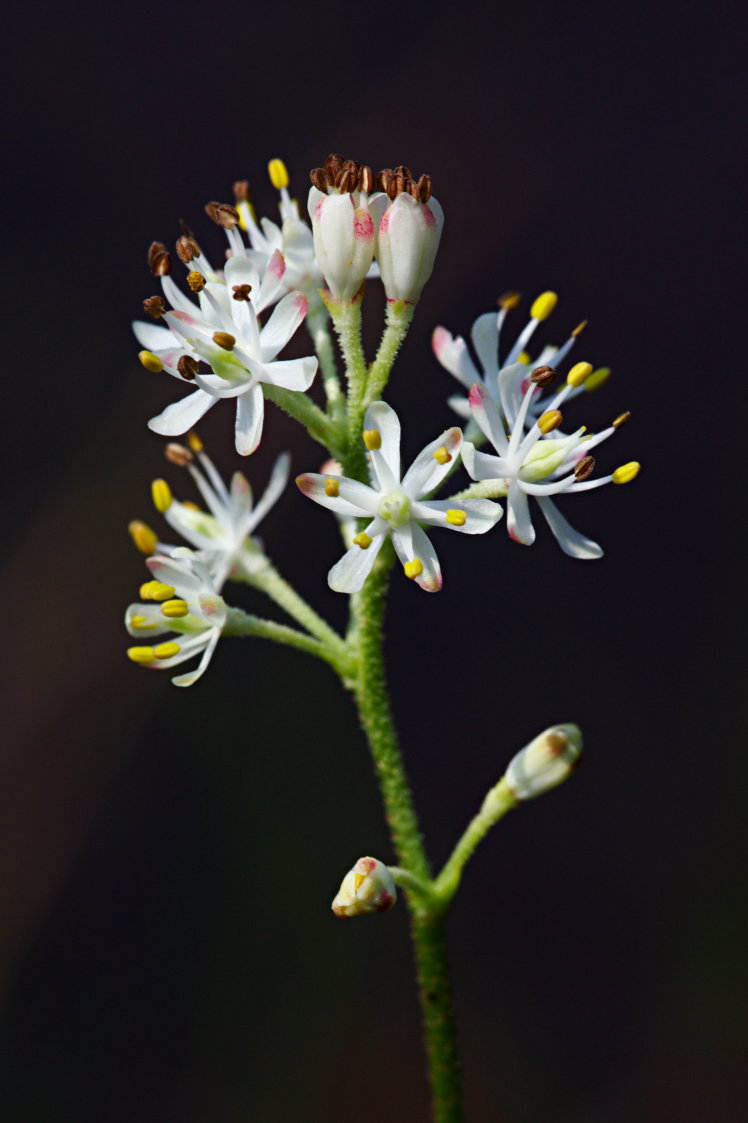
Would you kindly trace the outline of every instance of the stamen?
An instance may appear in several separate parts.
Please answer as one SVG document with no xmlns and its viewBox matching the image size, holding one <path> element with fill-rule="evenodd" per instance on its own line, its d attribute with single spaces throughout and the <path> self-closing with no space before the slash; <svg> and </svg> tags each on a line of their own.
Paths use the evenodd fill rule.
<svg viewBox="0 0 748 1123">
<path fill-rule="evenodd" d="M 431 197 L 432 193 L 432 180 L 430 176 L 426 174 L 422 174 L 417 181 L 417 187 L 420 200 L 422 204 L 427 203 Z"/>
<path fill-rule="evenodd" d="M 151 622 L 146 616 L 136 615 L 129 619 L 129 625 L 136 630 L 141 630 L 143 631 L 152 630 L 158 626 L 155 623 Z"/>
<path fill-rule="evenodd" d="M 514 291 L 508 291 L 500 296 L 497 303 L 500 308 L 506 312 L 508 312 L 516 308 L 519 304 L 521 300 L 521 293 Z"/>
<path fill-rule="evenodd" d="M 598 389 L 609 381 L 611 374 L 611 369 L 607 367 L 602 367 L 594 370 L 585 383 L 585 391 L 593 391 Z"/>
<path fill-rule="evenodd" d="M 289 177 L 287 169 L 283 161 L 277 157 L 269 161 L 268 168 L 268 173 L 272 186 L 277 189 L 287 188 L 289 184 Z"/>
<path fill-rule="evenodd" d="M 596 462 L 592 456 L 585 456 L 577 465 L 574 471 L 575 479 L 580 482 L 588 478 L 594 470 Z"/>
<path fill-rule="evenodd" d="M 360 547 L 363 550 L 368 549 L 372 542 L 372 539 L 366 532 L 362 531 L 353 538 L 353 543 Z"/>
<path fill-rule="evenodd" d="M 182 507 L 186 509 L 200 513 L 202 513 L 202 508 L 198 504 L 193 501 L 189 500 L 182 501 Z"/>
<path fill-rule="evenodd" d="M 338 497 L 339 493 L 339 482 L 335 479 L 330 478 L 326 479 L 324 487 L 325 493 L 328 497 Z"/>
<path fill-rule="evenodd" d="M 163 370 L 164 365 L 161 359 L 152 352 L 145 350 L 141 350 L 138 354 L 138 358 L 145 369 L 153 373 L 157 373 Z"/>
<path fill-rule="evenodd" d="M 153 296 L 143 301 L 144 310 L 152 319 L 157 320 L 163 316 L 166 310 L 166 306 L 162 297 L 158 296 Z"/>
<path fill-rule="evenodd" d="M 439 464 L 443 465 L 449 462 L 453 459 L 452 455 L 445 446 L 440 446 L 433 452 L 433 457 Z"/>
<path fill-rule="evenodd" d="M 206 204 L 204 209 L 209 218 L 218 225 L 227 230 L 231 230 L 236 226 L 240 219 L 239 213 L 234 206 L 213 201 Z"/>
<path fill-rule="evenodd" d="M 127 655 L 133 662 L 144 665 L 154 662 L 155 654 L 153 647 L 145 646 L 135 646 L 127 649 Z"/>
<path fill-rule="evenodd" d="M 189 462 L 193 460 L 193 454 L 187 447 L 175 442 L 170 442 L 165 449 L 165 457 L 172 463 L 180 467 L 186 467 Z"/>
<path fill-rule="evenodd" d="M 582 333 L 588 325 L 589 320 L 583 320 L 571 333 L 571 338 L 578 338 Z"/>
<path fill-rule="evenodd" d="M 525 350 L 521 350 L 517 356 L 516 361 L 520 362 L 526 365 L 529 365 L 531 358 L 530 353 Z"/>
<path fill-rule="evenodd" d="M 309 174 L 311 183 L 319 190 L 327 195 L 330 184 L 327 174 L 324 168 L 320 167 L 311 170 Z"/>
<path fill-rule="evenodd" d="M 236 202 L 250 202 L 249 181 L 245 180 L 236 181 L 233 186 L 233 191 Z"/>
<path fill-rule="evenodd" d="M 641 466 L 639 462 L 630 462 L 616 469 L 612 474 L 612 481 L 616 484 L 624 484 L 632 481 L 639 473 Z"/>
<path fill-rule="evenodd" d="M 386 193 L 388 182 L 393 173 L 392 169 L 381 169 L 376 177 L 377 186 L 378 186 L 380 190 Z"/>
<path fill-rule="evenodd" d="M 232 351 L 236 343 L 236 338 L 229 333 L 220 331 L 213 333 L 212 339 L 215 344 L 226 351 Z"/>
<path fill-rule="evenodd" d="M 190 450 L 196 454 L 203 451 L 204 447 L 203 443 L 196 432 L 192 431 L 187 435 L 187 440 Z"/>
<path fill-rule="evenodd" d="M 466 511 L 459 509 L 448 509 L 446 512 L 446 522 L 451 525 L 456 526 L 464 526 L 466 522 L 467 516 Z"/>
<path fill-rule="evenodd" d="M 573 387 L 581 386 L 589 377 L 593 371 L 592 365 L 587 362 L 579 362 L 572 367 L 567 376 L 567 384 Z"/>
<path fill-rule="evenodd" d="M 159 513 L 163 513 L 167 511 L 171 505 L 173 500 L 171 490 L 167 482 L 163 479 L 159 478 L 152 481 L 151 488 L 151 494 L 154 505 Z"/>
<path fill-rule="evenodd" d="M 381 448 L 381 434 L 379 430 L 375 429 L 363 430 L 363 439 L 367 449 L 370 450 L 377 450 Z"/>
<path fill-rule="evenodd" d="M 243 283 L 245 284 L 233 285 L 233 300 L 240 302 L 248 302 L 250 299 L 250 295 L 252 286 L 247 283 Z"/>
<path fill-rule="evenodd" d="M 362 166 L 359 172 L 358 181 L 358 187 L 359 191 L 370 194 L 374 191 L 374 175 L 372 169 L 368 166 Z"/>
<path fill-rule="evenodd" d="M 181 376 L 188 381 L 193 381 L 198 371 L 198 362 L 190 356 L 185 355 L 180 357 L 177 364 L 177 369 Z"/>
<path fill-rule="evenodd" d="M 155 551 L 158 539 L 156 533 L 146 524 L 139 520 L 132 520 L 128 526 L 128 530 L 137 549 L 144 555 L 148 556 L 152 555 Z"/>
<path fill-rule="evenodd" d="M 153 242 L 149 248 L 147 258 L 148 265 L 151 271 L 154 276 L 160 276 L 169 274 L 171 269 L 171 258 L 165 245 L 160 242 Z"/>
<path fill-rule="evenodd" d="M 531 318 L 540 321 L 546 320 L 554 310 L 558 300 L 557 294 L 551 291 L 546 291 L 539 295 L 532 304 L 530 312 Z"/>
<path fill-rule="evenodd" d="M 410 579 L 414 579 L 421 575 L 424 567 L 420 559 L 414 558 L 412 561 L 406 562 L 403 568 L 406 577 Z"/>
<path fill-rule="evenodd" d="M 630 412 L 626 411 L 618 416 L 612 423 L 612 427 L 615 429 L 619 428 L 629 420 L 631 415 Z"/>
<path fill-rule="evenodd" d="M 200 293 L 206 284 L 206 277 L 198 271 L 191 271 L 187 277 L 187 282 L 190 288 L 195 293 Z"/>
<path fill-rule="evenodd" d="M 537 425 L 542 434 L 547 434 L 558 428 L 562 421 L 562 415 L 560 411 L 556 410 L 552 410 L 544 413 L 538 418 Z"/>
<path fill-rule="evenodd" d="M 181 648 L 179 644 L 175 642 L 165 642 L 153 648 L 153 654 L 157 660 L 167 659 L 179 654 Z"/>
<path fill-rule="evenodd" d="M 540 387 L 545 388 L 552 384 L 557 376 L 557 372 L 552 366 L 544 365 L 535 368 L 530 375 L 531 381 Z"/>
<path fill-rule="evenodd" d="M 191 235 L 183 235 L 176 241 L 176 249 L 177 255 L 182 263 L 189 264 L 194 258 L 199 256 L 201 252 L 199 245 Z"/>
<path fill-rule="evenodd" d="M 189 609 L 187 603 L 182 599 L 172 599 L 163 603 L 161 607 L 161 613 L 168 618 L 181 618 L 189 614 Z"/>
<path fill-rule="evenodd" d="M 165 601 L 174 597 L 175 591 L 174 587 L 156 580 L 152 580 L 141 585 L 139 592 L 140 597 L 144 600 Z"/>
</svg>

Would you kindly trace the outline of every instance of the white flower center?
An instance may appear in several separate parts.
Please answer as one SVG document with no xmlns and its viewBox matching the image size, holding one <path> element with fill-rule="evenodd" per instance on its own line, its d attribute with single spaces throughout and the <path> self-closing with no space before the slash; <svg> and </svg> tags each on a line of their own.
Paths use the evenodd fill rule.
<svg viewBox="0 0 748 1123">
<path fill-rule="evenodd" d="M 384 495 L 379 503 L 378 514 L 383 519 L 393 528 L 403 527 L 410 519 L 410 508 L 411 502 L 408 496 L 402 491 L 396 491 Z"/>
</svg>

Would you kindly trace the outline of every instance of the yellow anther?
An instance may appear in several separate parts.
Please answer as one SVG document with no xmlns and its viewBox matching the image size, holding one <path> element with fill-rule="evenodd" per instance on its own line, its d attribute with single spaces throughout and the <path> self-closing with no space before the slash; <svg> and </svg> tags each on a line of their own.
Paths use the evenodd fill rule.
<svg viewBox="0 0 748 1123">
<path fill-rule="evenodd" d="M 215 344 L 222 349 L 227 351 L 231 351 L 234 349 L 236 342 L 236 338 L 230 333 L 221 331 L 217 331 L 212 334 L 212 339 Z"/>
<path fill-rule="evenodd" d="M 530 313 L 531 318 L 542 321 L 548 318 L 555 308 L 558 299 L 557 294 L 551 291 L 547 291 L 540 294 L 532 304 Z"/>
<path fill-rule="evenodd" d="M 136 630 L 143 631 L 154 629 L 157 625 L 144 616 L 136 615 L 129 618 L 129 626 Z"/>
<path fill-rule="evenodd" d="M 585 391 L 593 391 L 598 389 L 607 383 L 611 376 L 611 369 L 607 367 L 603 367 L 595 369 L 585 382 Z"/>
<path fill-rule="evenodd" d="M 612 474 L 612 481 L 617 484 L 625 484 L 632 481 L 639 473 L 641 466 L 639 462 L 630 462 L 616 469 Z"/>
<path fill-rule="evenodd" d="M 423 571 L 423 565 L 419 558 L 415 558 L 412 560 L 404 564 L 404 575 L 410 579 L 416 579 Z"/>
<path fill-rule="evenodd" d="M 161 607 L 161 613 L 168 618 L 180 618 L 188 615 L 189 611 L 187 603 L 181 599 L 172 599 L 163 603 Z"/>
<path fill-rule="evenodd" d="M 143 522 L 138 520 L 132 520 L 128 526 L 128 530 L 137 549 L 146 556 L 152 555 L 155 551 L 158 539 L 154 531 Z"/>
<path fill-rule="evenodd" d="M 147 350 L 141 350 L 138 354 L 138 358 L 145 369 L 156 374 L 162 370 L 164 365 L 161 359 L 153 353 Z"/>
<path fill-rule="evenodd" d="M 187 278 L 187 282 L 191 290 L 196 293 L 200 293 L 205 286 L 206 280 L 205 276 L 198 271 L 193 270 L 188 273 Z"/>
<path fill-rule="evenodd" d="M 583 320 L 571 333 L 572 338 L 578 338 L 582 333 L 588 325 L 588 320 Z"/>
<path fill-rule="evenodd" d="M 581 386 L 589 377 L 593 371 L 592 365 L 587 362 L 579 362 L 572 367 L 567 376 L 567 383 L 574 387 Z"/>
<path fill-rule="evenodd" d="M 325 479 L 324 487 L 325 493 L 328 497 L 338 497 L 339 493 L 339 485 L 338 481 L 332 478 Z"/>
<path fill-rule="evenodd" d="M 155 655 L 153 647 L 147 646 L 135 646 L 127 649 L 127 655 L 133 662 L 145 665 L 154 662 Z"/>
<path fill-rule="evenodd" d="M 199 453 L 203 451 L 204 446 L 202 441 L 196 432 L 192 431 L 187 436 L 187 442 L 189 447 L 193 453 Z"/>
<path fill-rule="evenodd" d="M 518 306 L 521 300 L 521 293 L 514 291 L 510 291 L 503 294 L 498 300 L 499 307 L 508 312 L 512 310 Z"/>
<path fill-rule="evenodd" d="M 152 500 L 156 509 L 160 514 L 166 512 L 172 504 L 172 495 L 171 490 L 167 482 L 163 479 L 159 479 L 152 480 L 151 489 Z"/>
<path fill-rule="evenodd" d="M 381 434 L 379 430 L 375 429 L 363 430 L 363 440 L 368 450 L 377 450 L 381 448 Z"/>
<path fill-rule="evenodd" d="M 358 890 L 365 880 L 365 875 L 358 873 L 354 873 L 354 886 L 355 890 Z"/>
<path fill-rule="evenodd" d="M 156 659 L 162 660 L 170 658 L 178 654 L 181 649 L 179 643 L 173 642 L 166 642 L 154 647 L 153 652 Z"/>
<path fill-rule="evenodd" d="M 277 157 L 269 161 L 268 168 L 268 173 L 272 186 L 277 189 L 287 188 L 289 183 L 289 178 L 287 169 L 283 161 Z"/>
<path fill-rule="evenodd" d="M 360 547 L 363 550 L 368 549 L 372 542 L 372 539 L 366 532 L 362 531 L 353 538 L 353 543 Z"/>
<path fill-rule="evenodd" d="M 531 356 L 526 350 L 522 350 L 517 357 L 517 361 L 523 363 L 528 366 L 531 361 Z"/>
<path fill-rule="evenodd" d="M 549 433 L 558 428 L 562 421 L 562 415 L 560 411 L 556 410 L 552 410 L 544 413 L 539 417 L 537 423 L 538 427 L 543 434 Z"/>
<path fill-rule="evenodd" d="M 626 411 L 618 416 L 612 423 L 612 427 L 617 430 L 630 419 L 630 412 Z"/>
<path fill-rule="evenodd" d="M 202 509 L 199 505 L 192 501 L 187 500 L 182 502 L 182 507 L 189 510 L 201 513 Z"/>
<path fill-rule="evenodd" d="M 145 600 L 162 601 L 166 601 L 174 597 L 175 591 L 174 587 L 156 580 L 152 580 L 140 586 L 140 597 Z"/>
<path fill-rule="evenodd" d="M 465 511 L 460 509 L 448 509 L 446 512 L 446 522 L 451 525 L 456 526 L 465 526 L 467 516 Z"/>
<path fill-rule="evenodd" d="M 445 446 L 440 446 L 433 452 L 433 457 L 439 464 L 443 465 L 450 462 L 452 460 L 452 456 Z"/>
</svg>

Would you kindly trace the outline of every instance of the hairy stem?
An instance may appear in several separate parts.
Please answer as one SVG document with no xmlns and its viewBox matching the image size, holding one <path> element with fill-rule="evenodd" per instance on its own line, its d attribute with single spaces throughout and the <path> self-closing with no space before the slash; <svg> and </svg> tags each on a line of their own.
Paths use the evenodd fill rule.
<svg viewBox="0 0 748 1123">
<path fill-rule="evenodd" d="M 368 375 L 365 398 L 365 406 L 380 398 L 387 384 L 391 370 L 400 347 L 407 333 L 415 311 L 415 305 L 401 301 L 388 302 L 386 308 L 386 326 L 377 353 Z"/>
<path fill-rule="evenodd" d="M 486 834 L 505 814 L 516 806 L 517 800 L 503 778 L 487 794 L 479 811 L 468 825 L 441 872 L 433 884 L 433 891 L 441 909 L 446 910 L 459 885 L 464 866 Z"/>
<path fill-rule="evenodd" d="M 278 572 L 273 565 L 269 563 L 255 572 L 246 572 L 245 581 L 268 596 L 314 637 L 338 656 L 341 661 L 347 665 L 349 658 L 345 640 L 329 625 L 314 610 Z"/>
<path fill-rule="evenodd" d="M 319 640 L 288 626 L 249 614 L 238 608 L 230 608 L 223 631 L 224 636 L 250 636 L 268 639 L 297 649 L 316 656 L 331 664 L 337 671 L 341 670 L 336 652 L 332 651 Z"/>
</svg>

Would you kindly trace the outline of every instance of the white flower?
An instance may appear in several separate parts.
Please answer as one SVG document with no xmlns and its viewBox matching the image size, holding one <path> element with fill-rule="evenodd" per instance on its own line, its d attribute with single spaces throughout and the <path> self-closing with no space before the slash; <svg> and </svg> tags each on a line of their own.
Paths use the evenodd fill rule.
<svg viewBox="0 0 748 1123">
<path fill-rule="evenodd" d="M 132 661 L 153 669 L 169 670 L 194 657 L 201 656 L 196 670 L 172 678 L 176 686 L 191 686 L 205 671 L 216 647 L 226 620 L 227 606 L 218 594 L 207 569 L 190 550 L 176 550 L 170 557 L 156 555 L 145 560 L 154 579 L 141 586 L 140 593 L 146 602 L 129 605 L 125 620 L 128 633 L 142 640 L 149 640 L 148 644 L 129 648 L 127 654 Z M 171 632 L 173 637 L 154 645 L 150 641 Z"/>
<path fill-rule="evenodd" d="M 497 407 L 485 386 L 477 383 L 470 388 L 469 402 L 473 417 L 484 434 L 498 452 L 498 456 L 480 452 L 469 442 L 463 443 L 462 460 L 473 480 L 496 482 L 507 496 L 507 530 L 513 540 L 526 545 L 534 543 L 535 533 L 529 512 L 528 495 L 535 497 L 552 531 L 564 552 L 578 559 L 600 558 L 603 551 L 599 545 L 573 529 L 551 501 L 552 495 L 590 490 L 611 482 L 618 484 L 627 483 L 639 473 L 639 464 L 634 462 L 621 466 L 610 475 L 594 480 L 588 479 L 595 463 L 589 451 L 613 434 L 629 415 L 623 413 L 612 425 L 594 436 L 585 436 L 584 426 L 570 435 L 553 439 L 545 439 L 561 424 L 562 416 L 558 408 L 593 371 L 589 363 L 577 363 L 569 373 L 564 388 L 550 401 L 546 410 L 525 433 L 526 416 L 536 388 L 532 378 L 516 413 L 509 404 L 508 435 Z"/>
<path fill-rule="evenodd" d="M 443 367 L 468 389 L 475 383 L 484 385 L 506 420 L 510 414 L 516 415 L 520 403 L 528 387 L 531 368 L 549 365 L 558 368 L 568 355 L 585 326 L 586 321 L 576 327 L 561 347 L 545 346 L 532 362 L 525 349 L 538 325 L 552 313 L 557 301 L 556 293 L 544 292 L 533 302 L 530 319 L 505 357 L 500 359 L 500 336 L 507 314 L 519 303 L 519 295 L 511 292 L 501 299 L 498 314 L 489 311 L 476 319 L 471 330 L 471 340 L 480 368 L 474 363 L 466 342 L 462 337 L 454 337 L 442 325 L 435 328 L 432 337 L 432 346 L 436 357 Z M 572 396 L 601 387 L 610 376 L 609 368 L 598 368 L 583 386 L 576 388 Z M 530 424 L 545 410 L 541 387 L 537 387 L 526 416 Z M 450 406 L 462 417 L 470 417 L 468 398 L 457 395 L 449 399 Z"/>
<path fill-rule="evenodd" d="M 339 919 L 385 912 L 392 908 L 397 898 L 397 891 L 389 870 L 386 865 L 377 859 L 370 857 L 361 857 L 345 876 L 330 908 Z"/>
<path fill-rule="evenodd" d="M 401 478 L 400 455 L 400 423 L 392 407 L 381 401 L 370 405 L 365 418 L 364 440 L 369 450 L 373 477 L 372 486 L 338 475 L 303 474 L 296 481 L 303 493 L 341 516 L 371 518 L 371 522 L 353 540 L 353 545 L 327 575 L 329 584 L 334 591 L 352 593 L 361 589 L 385 540 L 390 535 L 406 575 L 427 591 L 434 592 L 441 588 L 442 578 L 437 556 L 420 522 L 469 534 L 485 533 L 496 523 L 502 514 L 501 506 L 484 499 L 461 501 L 426 501 L 422 498 L 435 489 L 448 472 L 462 445 L 462 432 L 457 428 L 448 429 L 423 449 L 406 473 Z"/>
<path fill-rule="evenodd" d="M 325 161 L 325 165 L 311 172 L 312 184 L 308 198 L 308 209 L 311 220 L 316 258 L 332 296 L 341 300 L 351 300 L 358 294 L 372 263 L 375 243 L 375 226 L 369 204 L 369 196 L 373 188 L 373 174 L 369 167 L 361 167 L 354 161 L 343 161 L 339 156 L 331 156 Z"/>
<path fill-rule="evenodd" d="M 575 724 L 560 724 L 546 730 L 535 738 L 513 758 L 503 779 L 517 800 L 524 801 L 541 795 L 562 783 L 579 764 L 582 752 L 582 733 Z"/>
<path fill-rule="evenodd" d="M 376 256 L 387 300 L 416 303 L 432 272 L 444 222 L 443 210 L 437 200 L 431 196 L 431 182 L 429 176 L 422 176 L 416 184 L 408 169 L 402 166 L 392 172 L 388 170 L 379 173 L 379 179 L 384 193 L 372 197 L 371 208 L 377 223 Z"/>
</svg>

